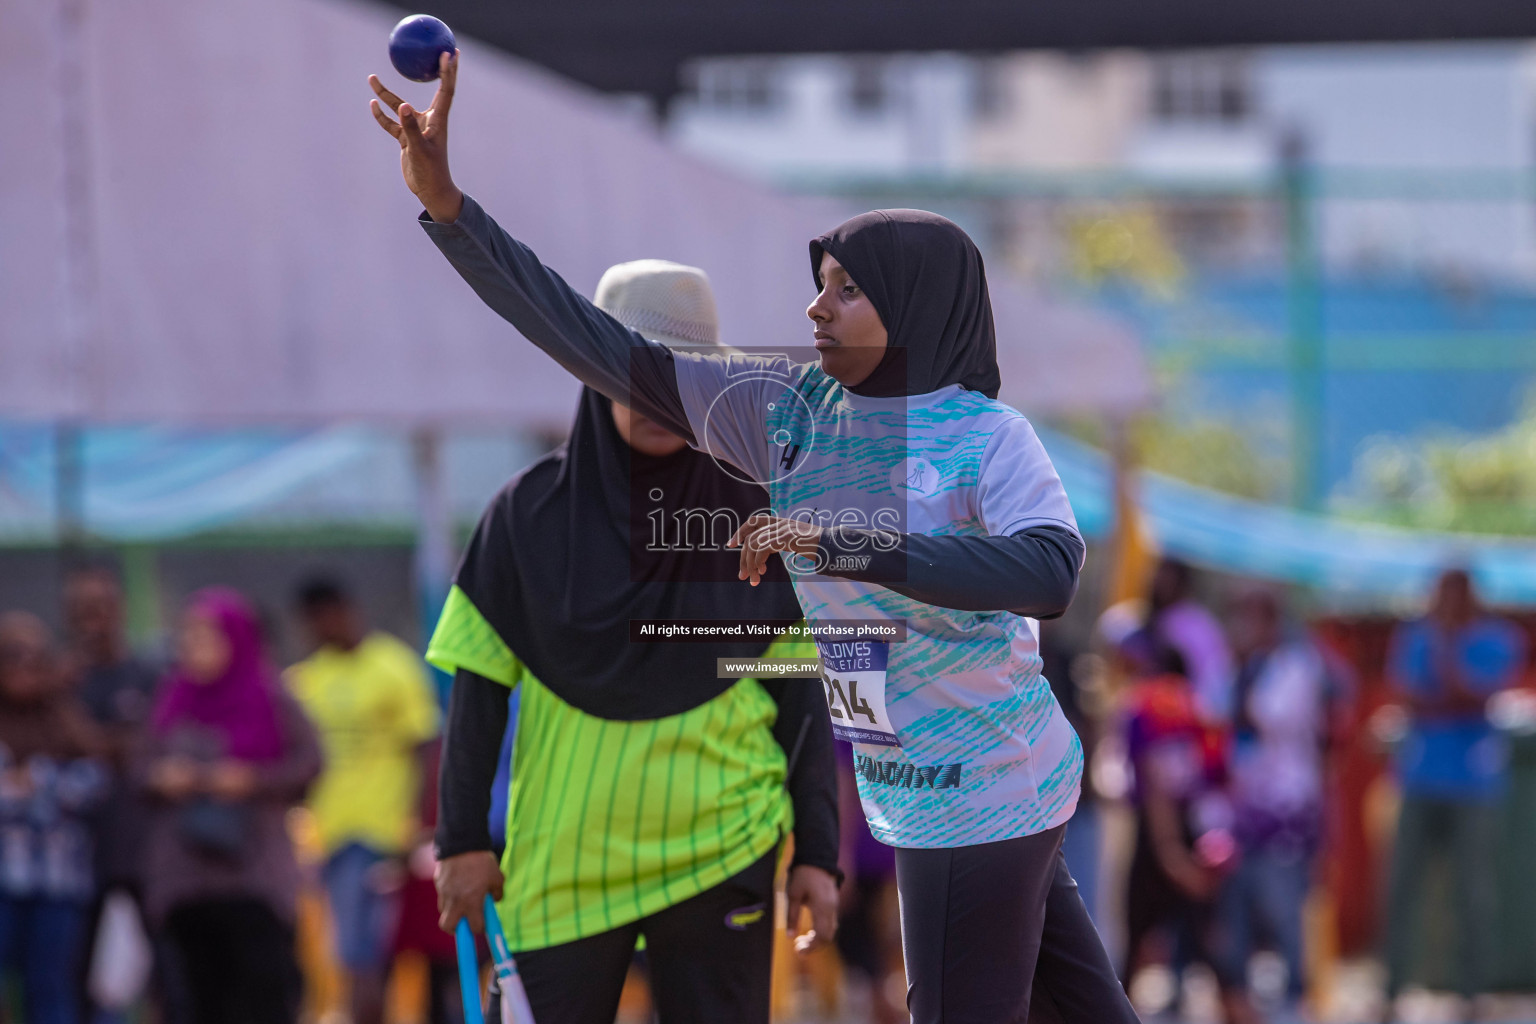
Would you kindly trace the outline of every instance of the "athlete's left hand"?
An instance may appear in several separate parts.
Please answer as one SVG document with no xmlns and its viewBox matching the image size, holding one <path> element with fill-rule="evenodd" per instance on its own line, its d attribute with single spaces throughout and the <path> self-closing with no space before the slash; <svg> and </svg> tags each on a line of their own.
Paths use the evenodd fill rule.
<svg viewBox="0 0 1536 1024">
<path fill-rule="evenodd" d="M 795 947 L 798 953 L 804 954 L 831 945 L 837 930 L 839 897 L 836 880 L 829 872 L 814 866 L 802 864 L 791 869 L 786 889 L 788 907 L 787 927 L 796 934 Z M 801 933 L 800 924 L 802 907 L 810 911 L 812 928 Z"/>
<path fill-rule="evenodd" d="M 369 77 L 370 86 L 378 98 L 371 101 L 370 107 L 375 120 L 400 143 L 402 172 L 408 187 L 418 198 L 434 221 L 448 224 L 456 220 L 462 208 L 463 194 L 453 182 L 448 164 L 447 147 L 448 114 L 455 93 L 459 54 L 456 49 L 452 54 L 442 53 L 439 58 L 439 84 L 431 105 L 426 111 L 418 111 L 385 87 L 376 74 Z M 399 117 L 398 123 L 384 112 L 385 105 Z"/>
<path fill-rule="evenodd" d="M 811 556 L 817 552 L 821 536 L 821 528 L 807 521 L 754 514 L 732 536 L 726 547 L 741 547 L 741 554 L 738 578 L 757 586 L 765 573 L 769 557 L 775 552 L 791 552 Z"/>
</svg>

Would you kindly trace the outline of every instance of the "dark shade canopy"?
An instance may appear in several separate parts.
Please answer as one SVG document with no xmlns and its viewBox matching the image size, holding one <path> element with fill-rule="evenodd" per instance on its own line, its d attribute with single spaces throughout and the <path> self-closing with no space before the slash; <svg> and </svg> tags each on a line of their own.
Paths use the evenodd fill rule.
<svg viewBox="0 0 1536 1024">
<path fill-rule="evenodd" d="M 1115 47 L 1165 49 L 1298 43 L 1527 38 L 1536 36 L 1536 4 L 1496 0 L 1294 0 L 1287 3 L 1255 0 L 972 0 L 632 0 L 408 0 L 393 7 L 436 14 L 456 29 L 603 90 L 643 92 L 666 98 L 679 88 L 678 66 L 691 57 L 756 53 L 954 51 L 983 52 L 1030 48 L 1081 50 Z"/>
</svg>

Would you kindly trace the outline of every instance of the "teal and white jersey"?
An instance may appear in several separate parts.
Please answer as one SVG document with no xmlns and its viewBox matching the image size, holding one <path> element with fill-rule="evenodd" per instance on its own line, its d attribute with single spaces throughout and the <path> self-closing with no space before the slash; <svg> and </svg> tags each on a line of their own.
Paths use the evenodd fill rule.
<svg viewBox="0 0 1536 1024">
<path fill-rule="evenodd" d="M 820 643 L 834 731 L 853 742 L 862 804 L 874 836 L 892 845 L 921 848 L 973 845 L 1037 833 L 1067 821 L 1075 808 L 1083 762 L 1080 744 L 1040 672 L 1036 624 L 1010 612 L 962 612 L 914 601 L 879 584 L 837 578 L 835 564 L 820 574 L 794 573 L 797 594 L 807 620 L 904 620 L 904 643 Z M 921 396 L 876 399 L 851 394 L 813 363 L 796 363 L 783 356 L 677 354 L 674 363 L 678 388 L 699 448 L 712 453 L 729 469 L 767 485 L 774 514 L 836 525 L 924 535 L 1007 536 L 1039 523 L 1077 529 L 1069 502 L 1046 453 L 1025 417 L 1007 405 L 955 385 Z"/>
</svg>

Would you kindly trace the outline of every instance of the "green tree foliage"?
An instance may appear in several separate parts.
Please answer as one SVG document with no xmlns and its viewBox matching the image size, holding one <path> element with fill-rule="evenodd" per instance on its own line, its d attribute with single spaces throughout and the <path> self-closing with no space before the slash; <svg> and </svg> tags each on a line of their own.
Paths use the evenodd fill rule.
<svg viewBox="0 0 1536 1024">
<path fill-rule="evenodd" d="M 1536 535 L 1536 395 L 1534 391 L 1521 416 L 1504 429 L 1480 436 L 1444 432 L 1413 438 L 1381 436 L 1364 443 L 1355 461 L 1351 479 L 1334 502 L 1337 511 L 1352 516 L 1419 528 L 1495 534 Z"/>
<path fill-rule="evenodd" d="M 1284 501 L 1289 462 L 1283 455 L 1275 454 L 1276 427 L 1245 430 L 1228 421 L 1210 417 L 1176 419 L 1162 414 L 1147 414 L 1130 422 L 1128 432 L 1132 462 L 1140 468 L 1199 486 L 1240 497 L 1262 501 Z M 1069 433 L 1097 447 L 1109 448 L 1113 441 L 1099 421 L 1074 420 L 1060 425 Z"/>
</svg>

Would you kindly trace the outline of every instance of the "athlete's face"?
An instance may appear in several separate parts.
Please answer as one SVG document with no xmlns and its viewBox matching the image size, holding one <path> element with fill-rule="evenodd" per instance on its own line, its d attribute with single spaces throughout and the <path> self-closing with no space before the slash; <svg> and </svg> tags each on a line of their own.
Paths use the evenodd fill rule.
<svg viewBox="0 0 1536 1024">
<path fill-rule="evenodd" d="M 808 308 L 807 314 L 815 323 L 814 344 L 820 355 L 821 366 L 826 373 L 847 387 L 857 386 L 867 380 L 879 364 L 888 345 L 887 331 L 869 298 L 852 280 L 845 269 L 828 253 L 823 253 L 820 268 L 823 288 Z"/>
<path fill-rule="evenodd" d="M 616 429 L 625 442 L 642 454 L 659 457 L 674 454 L 686 446 L 686 441 L 642 415 L 614 401 L 611 405 L 613 418 Z"/>
</svg>

